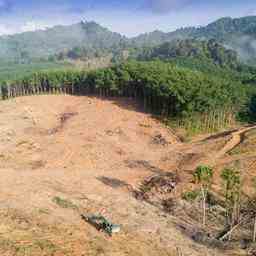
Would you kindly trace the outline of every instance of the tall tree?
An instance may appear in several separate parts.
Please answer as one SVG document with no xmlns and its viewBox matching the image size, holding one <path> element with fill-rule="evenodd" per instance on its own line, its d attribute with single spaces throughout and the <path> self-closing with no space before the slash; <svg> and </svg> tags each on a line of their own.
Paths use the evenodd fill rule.
<svg viewBox="0 0 256 256">
<path fill-rule="evenodd" d="M 231 231 L 235 224 L 239 223 L 240 216 L 240 212 L 241 190 L 241 179 L 240 172 L 234 169 L 230 168 L 224 168 L 221 173 L 221 177 L 224 183 L 224 189 L 226 205 L 226 215 L 227 223 L 229 226 Z M 229 239 L 230 241 L 232 233 L 232 232 L 230 232 Z"/>
<path fill-rule="evenodd" d="M 206 202 L 209 190 L 212 183 L 213 174 L 213 170 L 211 167 L 207 166 L 198 166 L 195 171 L 194 174 L 195 181 L 199 184 L 200 184 L 201 190 L 202 201 L 203 215 L 203 224 L 205 227 L 206 223 Z"/>
</svg>

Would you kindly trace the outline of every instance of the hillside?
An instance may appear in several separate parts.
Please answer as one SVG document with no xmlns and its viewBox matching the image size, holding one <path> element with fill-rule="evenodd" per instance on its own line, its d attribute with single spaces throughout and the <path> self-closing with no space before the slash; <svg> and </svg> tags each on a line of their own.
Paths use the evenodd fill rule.
<svg viewBox="0 0 256 256">
<path fill-rule="evenodd" d="M 138 50 L 136 54 L 136 59 L 145 61 L 154 59 L 169 60 L 174 60 L 178 58 L 182 58 L 186 59 L 193 58 L 202 59 L 206 59 L 210 61 L 218 66 L 223 67 L 228 67 L 234 70 L 239 65 L 238 56 L 235 51 L 230 50 L 225 48 L 221 45 L 215 40 L 204 41 L 200 40 L 190 39 L 183 40 L 174 40 L 170 42 L 163 43 L 154 47 L 145 47 Z"/>
<path fill-rule="evenodd" d="M 46 57 L 60 52 L 64 50 L 79 46 L 86 46 L 88 49 L 93 48 L 108 48 L 123 40 L 122 36 L 116 33 L 114 33 L 94 22 L 82 22 L 69 26 L 57 26 L 44 30 L 37 31 L 0 37 L 0 57 L 9 59 L 24 58 L 35 58 Z"/>
<path fill-rule="evenodd" d="M 204 27 L 194 27 L 182 28 L 170 33 L 165 33 L 157 30 L 151 33 L 143 34 L 133 38 L 128 38 L 117 33 L 112 32 L 109 30 L 94 22 L 82 22 L 68 26 L 57 26 L 44 30 L 0 37 L 0 58 L 17 59 L 39 58 L 42 57 L 46 58 L 57 55 L 62 58 L 59 54 L 67 55 L 73 59 L 80 56 L 93 57 L 104 54 L 114 53 L 127 49 L 137 47 L 148 47 L 157 45 L 175 40 L 189 39 L 207 40 L 214 39 L 219 43 L 238 52 L 242 60 L 250 62 L 254 61 L 256 54 L 256 16 L 246 17 L 234 19 L 230 18 L 222 18 Z"/>
<path fill-rule="evenodd" d="M 182 28 L 170 33 L 165 33 L 160 31 L 156 31 L 151 33 L 145 34 L 132 39 L 132 43 L 138 46 L 143 46 L 154 45 L 169 41 L 176 39 L 184 39 L 191 38 L 203 40 L 208 39 L 214 39 L 228 47 L 238 52 L 240 57 L 245 61 L 253 61 L 256 55 L 256 16 L 248 16 L 250 17 L 235 18 L 237 19 L 227 18 L 223 18 L 216 21 L 204 27 L 194 27 Z"/>
</svg>

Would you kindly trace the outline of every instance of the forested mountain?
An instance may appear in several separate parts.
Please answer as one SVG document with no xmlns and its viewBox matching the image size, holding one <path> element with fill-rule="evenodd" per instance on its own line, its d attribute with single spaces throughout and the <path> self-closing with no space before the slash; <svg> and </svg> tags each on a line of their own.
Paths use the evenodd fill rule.
<svg viewBox="0 0 256 256">
<path fill-rule="evenodd" d="M 201 41 L 193 39 L 187 39 L 183 40 L 174 40 L 171 42 L 166 42 L 157 46 L 153 47 L 143 47 L 135 52 L 135 57 L 139 60 L 148 60 L 157 59 L 166 60 L 170 60 L 178 58 L 194 58 L 207 59 L 213 63 L 222 67 L 235 68 L 239 65 L 238 57 L 235 51 L 226 48 L 219 44 L 216 40 L 212 39 L 207 41 Z"/>
<path fill-rule="evenodd" d="M 135 44 L 138 46 L 156 45 L 162 42 L 167 42 L 171 41 L 175 39 L 182 39 L 193 38 L 203 40 L 214 39 L 225 46 L 234 50 L 238 52 L 240 57 L 245 61 L 253 61 L 256 57 L 256 16 L 250 16 L 246 17 L 233 19 L 228 17 L 220 19 L 204 27 L 200 27 L 198 28 L 194 27 L 182 28 L 170 33 L 165 33 L 157 31 L 139 36 L 130 40 Z"/>
<path fill-rule="evenodd" d="M 91 54 L 94 56 L 107 52 L 117 52 L 128 48 L 156 46 L 165 42 L 170 42 L 174 40 L 189 39 L 207 40 L 214 39 L 226 47 L 237 51 L 242 59 L 246 61 L 254 61 L 256 58 L 256 16 L 251 16 L 236 19 L 228 18 L 222 18 L 204 27 L 194 27 L 182 28 L 170 33 L 166 33 L 159 31 L 155 31 L 151 33 L 143 34 L 130 39 L 117 33 L 112 32 L 105 28 L 94 22 L 82 22 L 68 26 L 57 26 L 44 30 L 0 37 L 0 58 L 21 59 L 47 57 L 62 53 L 66 53 L 74 57 L 81 55 L 89 56 Z"/>
<path fill-rule="evenodd" d="M 126 39 L 118 33 L 114 33 L 94 22 L 82 22 L 69 26 L 57 26 L 45 30 L 41 30 L 8 36 L 4 36 L 0 37 L 0 58 L 17 59 L 35 58 L 46 57 L 58 53 L 66 49 L 70 49 L 75 47 L 84 46 L 88 49 L 93 48 L 108 48 L 116 44 L 122 44 L 122 41 Z"/>
<path fill-rule="evenodd" d="M 180 28 L 173 32 L 165 33 L 160 31 L 156 31 L 149 33 L 140 35 L 132 39 L 134 43 L 141 44 L 148 44 L 156 42 L 158 43 L 163 40 L 168 41 L 175 39 L 195 38 L 210 39 L 215 39 L 219 41 L 229 41 L 231 36 L 238 35 L 243 35 L 252 36 L 256 39 L 256 16 L 245 16 L 247 17 L 237 18 L 233 19 L 229 17 L 222 18 L 218 20 L 203 27 L 192 27 Z"/>
</svg>

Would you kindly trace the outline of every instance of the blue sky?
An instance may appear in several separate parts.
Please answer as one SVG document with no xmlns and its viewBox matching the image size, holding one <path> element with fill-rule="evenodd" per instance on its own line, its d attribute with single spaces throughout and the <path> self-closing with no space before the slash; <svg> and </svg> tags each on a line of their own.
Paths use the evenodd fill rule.
<svg viewBox="0 0 256 256">
<path fill-rule="evenodd" d="M 180 27 L 205 25 L 223 16 L 239 17 L 249 15 L 256 15 L 256 5 L 255 0 L 110 0 L 106 1 L 102 0 L 10 0 L 0 0 L 0 34 L 10 34 L 49 27 L 54 25 L 63 24 L 70 24 L 85 20 L 89 21 L 93 20 L 114 31 L 119 32 L 128 36 L 134 36 L 140 33 L 153 31 L 157 29 L 165 31 L 172 31 Z"/>
</svg>

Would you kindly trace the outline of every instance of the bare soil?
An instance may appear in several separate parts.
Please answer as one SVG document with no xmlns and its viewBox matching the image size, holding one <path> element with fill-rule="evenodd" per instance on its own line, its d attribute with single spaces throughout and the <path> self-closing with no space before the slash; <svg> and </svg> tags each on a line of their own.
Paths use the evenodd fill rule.
<svg viewBox="0 0 256 256">
<path fill-rule="evenodd" d="M 215 167 L 216 173 L 214 188 L 217 192 L 220 188 L 217 175 L 222 166 L 239 161 L 245 168 L 245 179 L 248 184 L 248 194 L 251 190 L 251 175 L 256 174 L 256 165 L 252 166 L 256 158 L 256 152 L 245 154 L 230 154 L 238 147 L 242 147 L 242 136 L 255 128 L 247 127 L 210 137 L 196 138 L 191 143 L 181 143 L 170 129 L 140 109 L 131 99 L 104 99 L 89 97 L 78 97 L 62 95 L 52 96 L 23 97 L 0 103 L 0 170 L 1 174 L 0 185 L 0 255 L 29 255 L 70 255 L 74 256 L 91 255 L 204 255 L 243 255 L 244 251 L 222 251 L 198 243 L 185 234 L 182 226 L 186 220 L 167 213 L 149 200 L 141 200 L 136 197 L 136 193 L 147 180 L 149 185 L 153 181 L 164 185 L 164 190 L 156 190 L 158 194 L 171 193 L 178 199 L 183 192 L 195 186 L 192 181 L 192 171 L 199 163 L 208 163 Z M 111 238 L 83 221 L 80 214 L 92 214 L 101 213 L 112 221 L 122 226 L 121 232 Z M 176 178 L 174 183 L 165 179 L 153 178 L 157 176 L 165 177 L 169 175 Z"/>
</svg>

